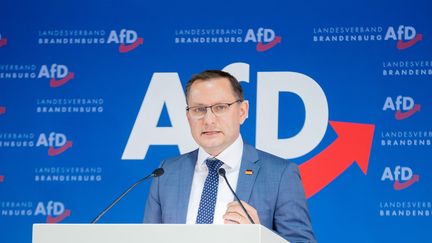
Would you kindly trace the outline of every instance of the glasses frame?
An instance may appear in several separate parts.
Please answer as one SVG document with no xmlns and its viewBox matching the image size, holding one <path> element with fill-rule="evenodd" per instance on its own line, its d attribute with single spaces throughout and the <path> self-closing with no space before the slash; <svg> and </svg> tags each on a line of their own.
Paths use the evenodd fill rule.
<svg viewBox="0 0 432 243">
<path fill-rule="evenodd" d="M 239 99 L 235 101 L 230 103 L 219 103 L 207 106 L 201 106 L 201 105 L 189 107 L 189 106 L 186 107 L 186 111 L 189 112 L 190 112 L 190 109 L 198 108 L 198 107 L 202 108 L 206 108 L 206 112 L 201 116 L 196 116 L 190 115 L 194 118 L 199 119 L 204 118 L 207 113 L 207 112 L 210 107 L 211 112 L 216 116 L 219 116 L 213 111 L 213 107 L 220 105 L 228 105 L 228 108 L 230 108 L 233 104 L 245 101 L 241 99 Z"/>
</svg>

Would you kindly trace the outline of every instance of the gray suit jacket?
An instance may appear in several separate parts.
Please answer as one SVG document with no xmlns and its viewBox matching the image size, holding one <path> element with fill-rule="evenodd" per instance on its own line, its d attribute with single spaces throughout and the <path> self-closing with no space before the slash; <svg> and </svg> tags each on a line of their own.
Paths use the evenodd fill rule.
<svg viewBox="0 0 432 243">
<path fill-rule="evenodd" d="M 256 149 L 250 145 L 245 144 L 243 154 L 236 191 L 240 199 L 248 203 L 257 210 L 261 224 L 274 231 L 291 242 L 316 242 L 312 228 L 303 188 L 297 165 L 288 161 Z M 163 176 L 153 179 L 145 210 L 144 223 L 184 224 L 186 220 L 188 205 L 194 170 L 197 158 L 197 150 L 165 161 L 161 164 L 165 171 Z M 244 174 L 245 170 L 253 170 L 253 175 Z"/>
</svg>

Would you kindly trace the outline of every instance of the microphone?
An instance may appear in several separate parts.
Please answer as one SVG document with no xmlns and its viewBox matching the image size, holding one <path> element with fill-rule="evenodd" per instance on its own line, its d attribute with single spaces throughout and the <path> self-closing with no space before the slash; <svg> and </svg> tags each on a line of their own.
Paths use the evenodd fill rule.
<svg viewBox="0 0 432 243">
<path fill-rule="evenodd" d="M 163 168 L 156 168 L 152 173 L 141 179 L 136 182 L 126 190 L 118 197 L 105 209 L 94 219 L 91 222 L 91 224 L 94 224 L 98 222 L 101 217 L 105 214 L 115 205 L 126 195 L 133 189 L 142 182 L 152 177 L 158 177 L 164 174 L 164 172 Z"/>
<path fill-rule="evenodd" d="M 250 223 L 255 224 L 255 223 L 252 218 L 247 211 L 239 198 L 235 192 L 232 188 L 226 176 L 226 172 L 224 168 L 219 168 L 218 172 L 220 176 L 222 176 L 225 180 L 229 188 L 235 197 L 236 199 L 239 203 L 241 207 L 247 216 L 250 222 Z"/>
</svg>

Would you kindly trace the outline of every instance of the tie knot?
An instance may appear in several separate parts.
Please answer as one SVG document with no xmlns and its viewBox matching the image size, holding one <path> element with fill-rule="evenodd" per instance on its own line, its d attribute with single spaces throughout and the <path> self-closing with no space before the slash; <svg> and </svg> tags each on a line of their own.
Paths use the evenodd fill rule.
<svg viewBox="0 0 432 243">
<path fill-rule="evenodd" d="M 215 158 L 210 158 L 206 160 L 206 164 L 210 172 L 211 171 L 217 171 L 223 164 L 223 162 Z"/>
</svg>

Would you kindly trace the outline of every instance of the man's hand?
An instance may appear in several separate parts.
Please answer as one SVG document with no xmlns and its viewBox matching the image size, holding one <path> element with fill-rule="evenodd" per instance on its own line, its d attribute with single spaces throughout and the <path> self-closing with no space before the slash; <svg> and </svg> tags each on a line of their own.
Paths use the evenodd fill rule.
<svg viewBox="0 0 432 243">
<path fill-rule="evenodd" d="M 224 219 L 224 224 L 251 224 L 250 220 L 237 201 L 233 201 L 227 205 L 227 210 L 223 217 Z M 241 201 L 247 211 L 255 223 L 256 224 L 260 224 L 259 218 L 256 209 L 251 206 L 245 202 Z"/>
</svg>

